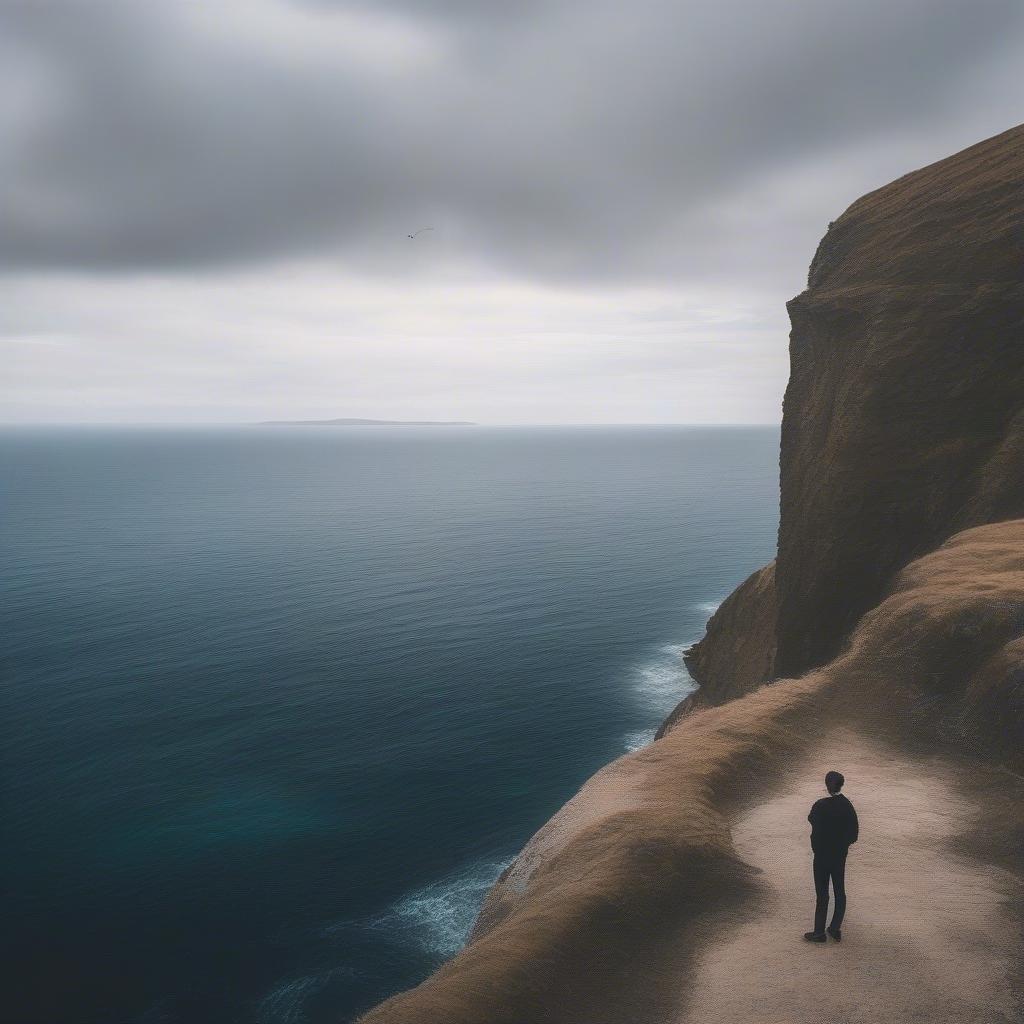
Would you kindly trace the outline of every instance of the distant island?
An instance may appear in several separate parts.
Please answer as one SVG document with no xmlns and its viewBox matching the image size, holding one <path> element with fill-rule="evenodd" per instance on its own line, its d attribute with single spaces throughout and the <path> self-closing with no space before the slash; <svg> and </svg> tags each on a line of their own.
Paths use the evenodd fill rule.
<svg viewBox="0 0 1024 1024">
<path fill-rule="evenodd" d="M 256 425 L 263 426 L 315 426 L 338 427 L 361 426 L 414 426 L 421 427 L 444 426 L 473 426 L 478 425 L 470 421 L 404 421 L 350 418 L 340 418 L 325 420 L 269 421 L 264 421 Z"/>
</svg>

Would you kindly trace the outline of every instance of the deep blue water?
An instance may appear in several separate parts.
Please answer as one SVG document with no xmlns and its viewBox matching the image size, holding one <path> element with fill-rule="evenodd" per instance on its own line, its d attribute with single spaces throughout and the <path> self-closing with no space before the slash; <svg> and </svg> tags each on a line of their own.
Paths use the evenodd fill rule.
<svg viewBox="0 0 1024 1024">
<path fill-rule="evenodd" d="M 4 1022 L 337 1024 L 422 978 L 457 949 L 489 884 L 534 831 L 601 765 L 644 741 L 691 685 L 678 657 L 720 599 L 774 553 L 777 524 L 777 430 L 772 428 L 250 428 L 212 429 L 6 429 L 0 436 L 3 490 L 3 864 L 7 984 L 0 998 Z"/>
</svg>

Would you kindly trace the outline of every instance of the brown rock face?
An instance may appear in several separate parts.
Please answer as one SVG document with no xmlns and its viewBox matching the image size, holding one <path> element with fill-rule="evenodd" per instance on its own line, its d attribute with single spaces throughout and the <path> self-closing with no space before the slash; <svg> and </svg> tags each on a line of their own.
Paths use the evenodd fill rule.
<svg viewBox="0 0 1024 1024">
<path fill-rule="evenodd" d="M 687 654 L 688 668 L 701 686 L 698 702 L 712 705 L 743 695 L 773 677 L 796 675 L 833 658 L 862 614 L 883 598 L 898 570 L 963 528 L 1024 515 L 1024 126 L 1020 126 L 863 196 L 830 226 L 811 263 L 807 290 L 789 302 L 791 375 L 785 397 L 780 462 L 780 530 L 777 562 L 755 573 L 731 595 L 708 624 L 706 637 Z"/>
<path fill-rule="evenodd" d="M 701 687 L 692 697 L 691 705 L 721 703 L 751 691 L 773 675 L 776 625 L 775 580 L 775 564 L 771 563 L 754 573 L 725 600 L 708 622 L 705 637 L 686 652 L 685 659 L 688 670 Z M 668 729 L 672 723 L 671 717 L 661 728 Z M 681 705 L 672 713 L 688 711 Z"/>
<path fill-rule="evenodd" d="M 811 264 L 808 289 L 789 303 L 791 376 L 785 397 L 781 449 L 781 514 L 776 578 L 778 609 L 776 675 L 795 675 L 834 657 L 860 616 L 882 598 L 896 571 L 965 527 L 1024 515 L 1024 125 L 904 177 L 858 200 L 830 227 Z"/>
</svg>

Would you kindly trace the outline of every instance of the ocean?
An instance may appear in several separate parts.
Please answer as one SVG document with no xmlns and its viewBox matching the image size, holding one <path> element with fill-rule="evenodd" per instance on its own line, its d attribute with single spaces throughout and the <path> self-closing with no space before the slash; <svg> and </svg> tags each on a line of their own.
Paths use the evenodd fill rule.
<svg viewBox="0 0 1024 1024">
<path fill-rule="evenodd" d="M 778 500 L 777 427 L 253 428 L 4 428 L 0 435 L 3 501 L 2 867 L 8 984 L 0 995 L 0 1019 L 15 1024 L 339 1024 L 422 979 L 460 948 L 489 885 L 537 829 L 603 764 L 650 741 L 659 722 L 693 687 L 680 658 L 722 598 L 775 552 Z"/>
</svg>

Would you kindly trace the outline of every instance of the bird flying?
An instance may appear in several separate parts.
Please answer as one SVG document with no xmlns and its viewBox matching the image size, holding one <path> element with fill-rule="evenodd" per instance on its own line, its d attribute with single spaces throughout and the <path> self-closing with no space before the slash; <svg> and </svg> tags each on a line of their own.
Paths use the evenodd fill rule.
<svg viewBox="0 0 1024 1024">
<path fill-rule="evenodd" d="M 420 233 L 427 231 L 431 231 L 435 229 L 428 227 L 425 228 L 418 229 L 418 230 L 412 234 L 407 235 L 408 238 L 413 239 Z"/>
</svg>

